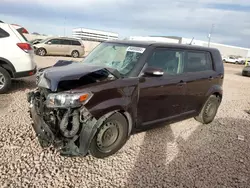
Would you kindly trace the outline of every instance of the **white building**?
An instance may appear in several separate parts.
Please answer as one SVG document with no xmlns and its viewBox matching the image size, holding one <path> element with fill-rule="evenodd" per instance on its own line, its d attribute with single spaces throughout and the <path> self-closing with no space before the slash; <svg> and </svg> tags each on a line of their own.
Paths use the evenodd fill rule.
<svg viewBox="0 0 250 188">
<path fill-rule="evenodd" d="M 83 28 L 75 28 L 74 30 L 73 28 L 72 35 L 73 37 L 84 40 L 93 41 L 101 42 L 109 40 L 114 40 L 118 39 L 118 33 L 109 32 L 105 31 L 96 30 Z"/>
<path fill-rule="evenodd" d="M 155 36 L 148 37 L 136 36 L 132 36 L 128 39 L 133 40 L 154 41 L 159 42 L 161 42 L 178 43 L 181 44 L 189 44 L 203 46 L 208 46 L 208 42 L 207 41 L 203 41 L 190 38 L 177 37 L 171 36 L 159 36 L 161 37 Z M 220 51 L 222 56 L 230 56 L 232 55 L 237 56 L 241 56 L 244 58 L 250 58 L 250 48 L 246 48 L 234 46 L 227 45 L 216 43 L 212 43 L 211 41 L 210 46 L 211 47 L 217 48 Z"/>
</svg>

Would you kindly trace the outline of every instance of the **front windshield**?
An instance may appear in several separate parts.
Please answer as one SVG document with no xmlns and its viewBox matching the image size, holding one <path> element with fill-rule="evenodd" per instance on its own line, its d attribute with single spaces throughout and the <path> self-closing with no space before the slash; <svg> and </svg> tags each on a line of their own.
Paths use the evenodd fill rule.
<svg viewBox="0 0 250 188">
<path fill-rule="evenodd" d="M 131 71 L 135 66 L 139 59 L 141 57 L 145 50 L 145 48 L 141 47 L 132 46 L 123 44 L 111 43 L 102 43 L 94 49 L 83 61 L 83 63 L 91 64 L 96 65 L 100 65 L 110 67 L 116 69 L 120 72 L 120 74 L 124 76 L 131 72 Z"/>
</svg>

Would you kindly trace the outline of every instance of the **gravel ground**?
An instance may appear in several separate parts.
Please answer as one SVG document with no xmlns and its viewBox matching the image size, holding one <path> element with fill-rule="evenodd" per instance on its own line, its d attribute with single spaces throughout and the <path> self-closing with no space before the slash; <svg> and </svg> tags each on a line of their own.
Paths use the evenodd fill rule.
<svg viewBox="0 0 250 188">
<path fill-rule="evenodd" d="M 90 156 L 83 158 L 64 158 L 50 150 L 42 150 L 39 145 L 31 126 L 31 121 L 27 112 L 28 108 L 25 93 L 34 87 L 34 78 L 21 79 L 14 82 L 14 86 L 10 93 L 0 96 L 0 120 L 1 124 L 0 133 L 0 187 L 132 187 L 246 187 L 250 187 L 250 117 L 245 111 L 250 109 L 249 101 L 250 87 L 250 78 L 240 76 L 242 66 L 226 65 L 226 72 L 224 86 L 224 99 L 214 122 L 208 125 L 202 125 L 191 119 L 132 136 L 125 146 L 116 154 L 104 160 L 94 158 Z M 52 64 L 63 57 L 35 57 L 40 67 Z"/>
</svg>

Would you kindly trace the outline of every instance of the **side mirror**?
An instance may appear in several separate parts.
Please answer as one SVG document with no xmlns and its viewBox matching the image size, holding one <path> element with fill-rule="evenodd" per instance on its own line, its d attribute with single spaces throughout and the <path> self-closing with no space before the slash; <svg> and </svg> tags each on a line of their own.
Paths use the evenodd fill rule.
<svg viewBox="0 0 250 188">
<path fill-rule="evenodd" d="M 157 76 L 157 77 L 165 75 L 164 74 L 164 73 L 163 69 L 159 68 L 151 67 L 147 67 L 144 71 L 144 75 L 147 76 Z"/>
<path fill-rule="evenodd" d="M 51 42 L 46 43 L 49 45 L 51 45 Z"/>
</svg>

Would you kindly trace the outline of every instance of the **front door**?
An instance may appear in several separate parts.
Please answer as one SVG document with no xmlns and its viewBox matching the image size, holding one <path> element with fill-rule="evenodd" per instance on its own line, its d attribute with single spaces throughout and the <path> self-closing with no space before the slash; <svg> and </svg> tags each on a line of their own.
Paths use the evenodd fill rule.
<svg viewBox="0 0 250 188">
<path fill-rule="evenodd" d="M 184 80 L 185 76 L 183 73 L 183 51 L 176 49 L 176 50 L 165 48 L 156 48 L 150 55 L 147 61 L 147 66 L 151 67 L 160 68 L 164 70 L 164 75 L 160 77 L 150 77 L 144 76 L 145 79 L 139 84 L 140 89 L 138 107 L 138 122 L 143 125 L 143 126 L 165 121 L 179 115 L 183 113 L 186 89 L 186 84 Z"/>
<path fill-rule="evenodd" d="M 48 54 L 57 55 L 61 54 L 60 53 L 60 48 L 61 44 L 60 43 L 60 39 L 53 39 L 49 40 L 47 43 L 46 41 L 46 45 L 45 47 Z"/>
</svg>

